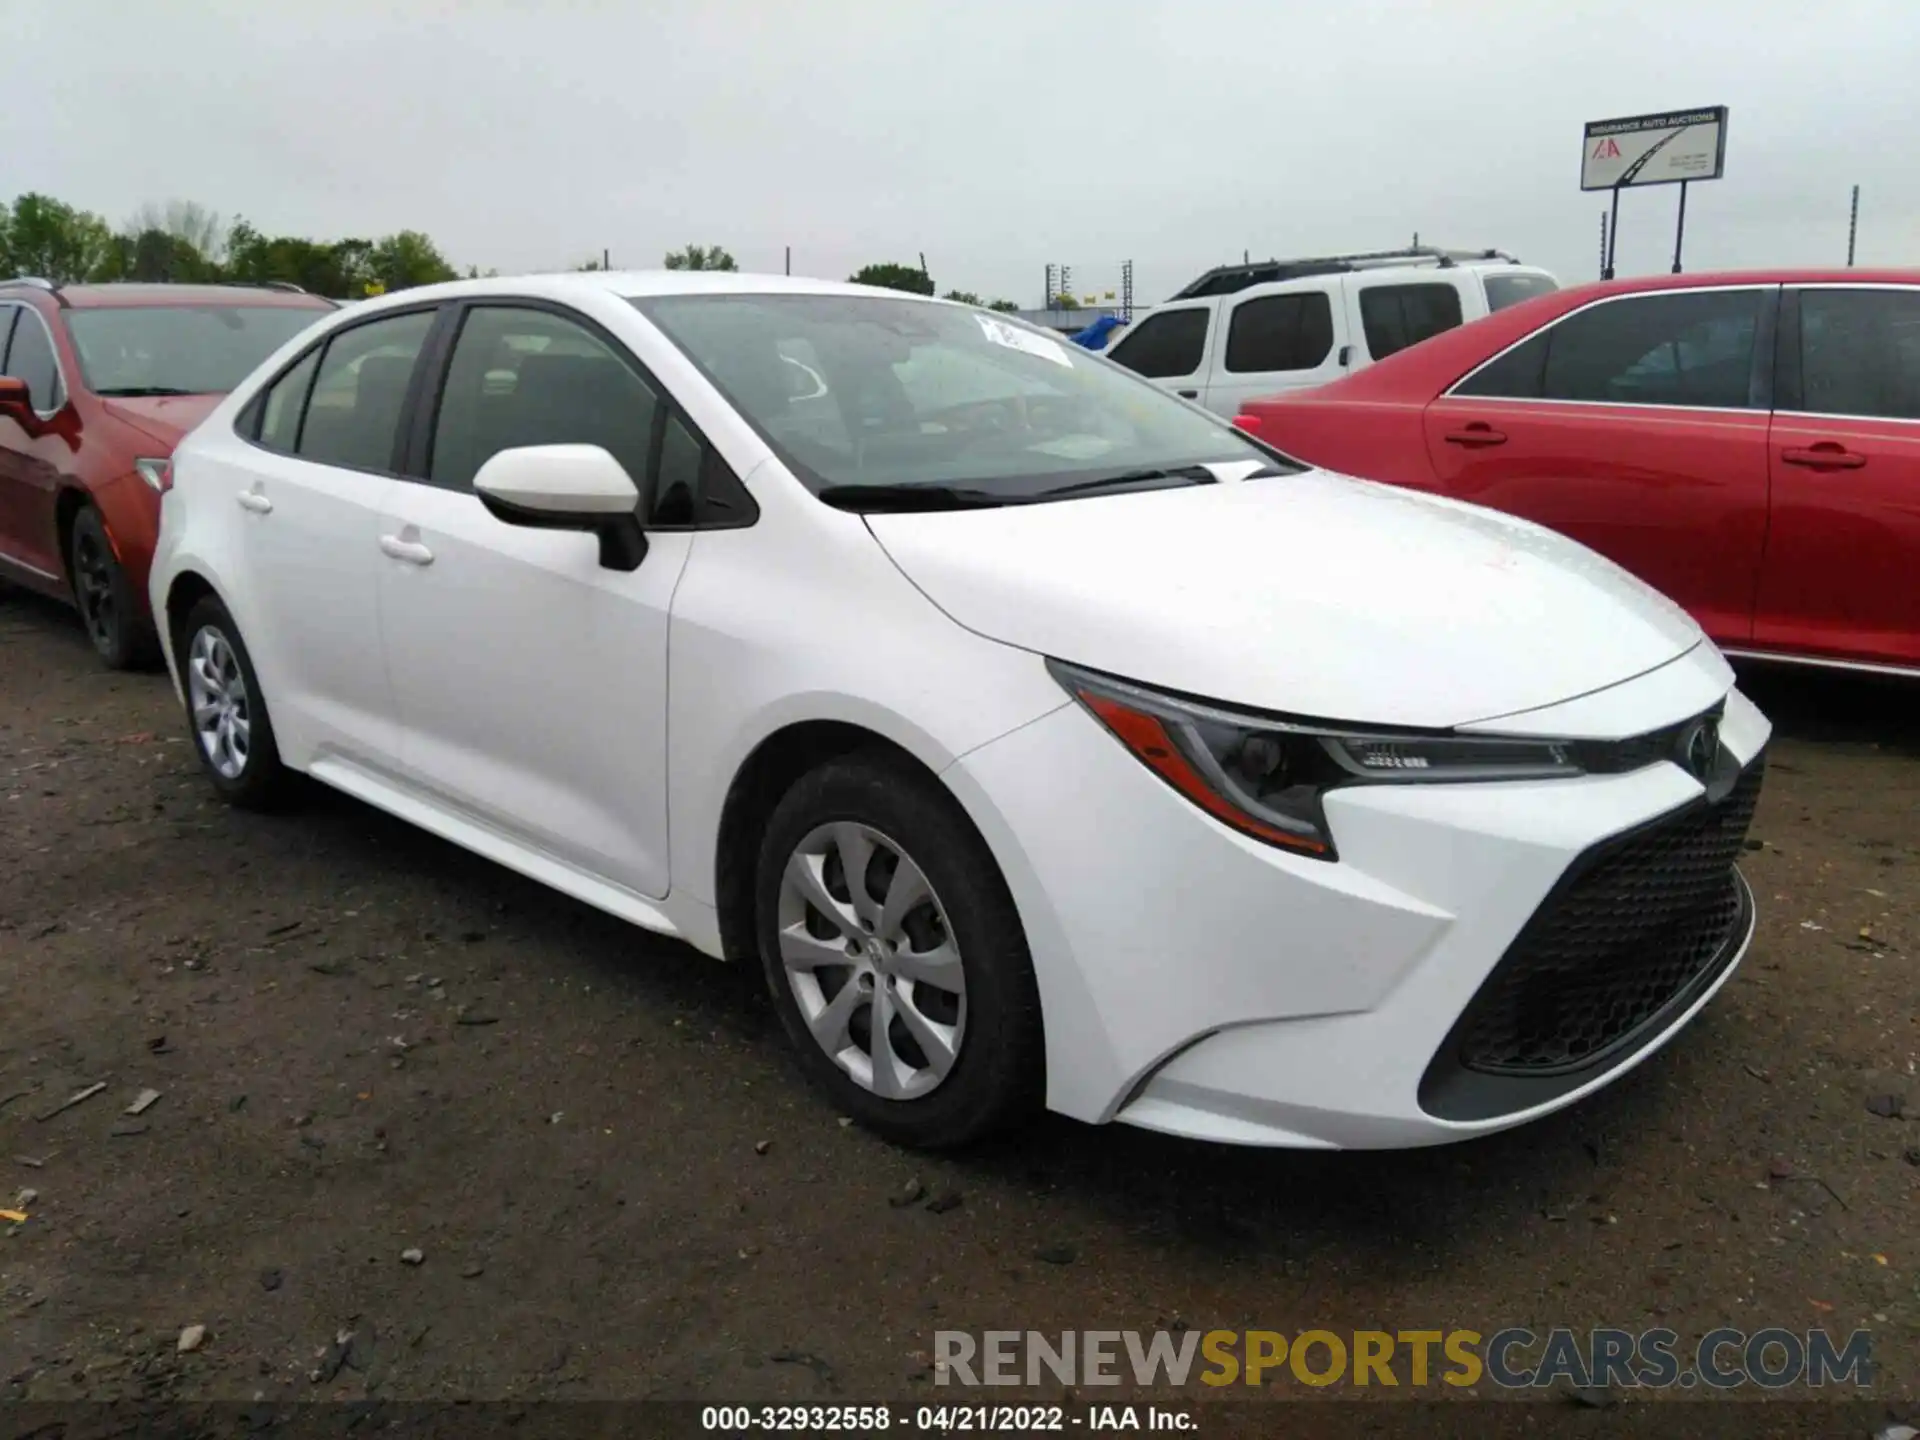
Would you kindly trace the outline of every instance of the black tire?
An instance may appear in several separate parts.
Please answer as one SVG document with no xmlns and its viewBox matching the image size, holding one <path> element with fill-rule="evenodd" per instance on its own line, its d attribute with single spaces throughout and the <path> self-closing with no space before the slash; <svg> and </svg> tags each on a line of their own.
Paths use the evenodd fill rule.
<svg viewBox="0 0 1920 1440">
<path fill-rule="evenodd" d="M 74 599 L 89 638 L 102 661 L 112 670 L 150 669 L 158 659 L 157 638 L 146 616 L 146 607 L 119 562 L 98 511 L 88 504 L 76 514 L 70 536 L 68 561 Z"/>
<path fill-rule="evenodd" d="M 242 809 L 269 810 L 280 808 L 294 793 L 297 777 L 283 765 L 279 755 L 268 708 L 246 646 L 225 605 L 209 594 L 194 604 L 180 624 L 174 645 L 190 739 L 205 774 L 221 798 Z M 204 633 L 215 637 L 231 658 L 244 690 L 237 697 L 246 726 L 245 752 L 235 773 L 225 773 L 210 751 L 210 745 L 195 714 L 195 646 Z M 237 757 L 234 749 L 223 752 L 228 763 Z M 233 692 L 230 681 L 221 688 L 230 696 Z"/>
<path fill-rule="evenodd" d="M 830 761 L 802 778 L 777 805 L 768 823 L 757 866 L 755 930 L 769 990 L 802 1069 L 844 1114 L 895 1143 L 934 1150 L 964 1146 L 1032 1118 L 1044 1099 L 1044 1052 L 1041 1010 L 1028 947 L 1015 905 L 993 857 L 954 799 L 933 778 L 905 761 L 882 754 L 859 754 Z M 781 888 L 788 861 L 812 832 L 840 821 L 867 827 L 895 843 L 929 881 L 959 954 L 965 989 L 965 1017 L 952 1067 L 929 1092 L 913 1099 L 883 1098 L 857 1081 L 830 1056 L 809 1029 L 780 953 Z"/>
</svg>

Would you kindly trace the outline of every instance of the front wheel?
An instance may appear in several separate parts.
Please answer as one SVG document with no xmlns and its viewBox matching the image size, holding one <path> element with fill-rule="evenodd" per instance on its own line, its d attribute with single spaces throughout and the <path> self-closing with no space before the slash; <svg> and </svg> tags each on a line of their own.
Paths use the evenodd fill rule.
<svg viewBox="0 0 1920 1440">
<path fill-rule="evenodd" d="M 154 636 L 144 616 L 134 586 L 119 561 L 99 512 L 89 504 L 75 515 L 70 541 L 69 560 L 75 602 L 87 633 L 100 659 L 112 670 L 144 669 L 155 659 Z"/>
<path fill-rule="evenodd" d="M 951 796 L 931 777 L 889 756 L 853 756 L 830 762 L 800 780 L 775 809 L 764 840 L 757 872 L 757 930 L 766 977 L 782 1022 L 809 1077 L 844 1111 L 869 1128 L 899 1143 L 930 1148 L 962 1146 L 1031 1115 L 1043 1097 L 1044 1066 L 1041 1015 L 1031 961 L 1015 907 L 992 857 Z"/>
<path fill-rule="evenodd" d="M 280 760 L 270 717 L 250 657 L 229 612 L 216 598 L 207 595 L 191 607 L 176 636 L 176 651 L 184 685 L 187 715 L 202 768 L 222 798 L 241 808 L 272 809 L 286 799 L 294 778 Z"/>
</svg>

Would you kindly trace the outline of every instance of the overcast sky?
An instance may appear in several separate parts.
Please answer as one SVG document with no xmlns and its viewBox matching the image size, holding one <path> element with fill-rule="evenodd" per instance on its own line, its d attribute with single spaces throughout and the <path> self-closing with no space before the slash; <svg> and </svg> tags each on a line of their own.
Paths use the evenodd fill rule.
<svg viewBox="0 0 1920 1440">
<path fill-rule="evenodd" d="M 456 264 L 517 270 L 561 268 L 610 248 L 615 265 L 645 267 L 684 242 L 724 243 L 746 269 L 779 270 L 789 244 L 795 272 L 840 278 L 867 261 L 925 259 L 938 284 L 1038 303 L 1048 261 L 1071 264 L 1076 290 L 1115 289 L 1128 258 L 1144 305 L 1216 262 L 1423 242 L 1505 248 L 1576 281 L 1595 275 L 1603 197 L 1576 188 L 1583 121 L 1714 103 L 1732 107 L 1725 180 L 1690 187 L 1686 268 L 1843 262 L 1849 185 L 1862 184 L 1861 262 L 1920 264 L 1920 170 L 1913 162 L 1920 7 L 1911 0 L 1666 0 L 1445 0 L 710 0 L 613 3 L 403 0 L 292 5 L 251 0 L 1 0 L 0 113 L 6 121 L 0 192 L 46 191 L 119 222 L 143 202 L 190 198 L 269 232 L 333 237 L 424 229 Z M 1622 273 L 1665 271 L 1671 260 L 1676 186 L 1625 195 L 1617 256 Z"/>
</svg>

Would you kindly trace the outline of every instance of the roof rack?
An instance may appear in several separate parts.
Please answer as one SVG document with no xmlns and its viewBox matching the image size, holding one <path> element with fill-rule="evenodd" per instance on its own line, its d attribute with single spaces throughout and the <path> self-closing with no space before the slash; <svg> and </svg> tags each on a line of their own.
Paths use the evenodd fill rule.
<svg viewBox="0 0 1920 1440">
<path fill-rule="evenodd" d="M 1481 250 L 1456 250 L 1417 245 L 1397 249 L 1298 259 L 1279 259 L 1213 268 L 1169 298 L 1175 300 L 1229 294 L 1253 285 L 1326 274 L 1343 273 L 1389 265 L 1428 263 L 1444 269 L 1468 262 L 1493 261 L 1518 265 L 1519 258 L 1492 248 Z"/>
</svg>

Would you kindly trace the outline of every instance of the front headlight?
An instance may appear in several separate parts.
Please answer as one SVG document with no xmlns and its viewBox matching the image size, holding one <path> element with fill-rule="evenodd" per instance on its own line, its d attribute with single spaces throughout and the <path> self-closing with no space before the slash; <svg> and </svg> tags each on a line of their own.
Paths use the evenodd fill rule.
<svg viewBox="0 0 1920 1440">
<path fill-rule="evenodd" d="M 1323 798 L 1332 788 L 1369 783 L 1430 783 L 1561 778 L 1586 773 L 1570 743 L 1432 732 L 1340 728 L 1233 712 L 1049 660 L 1053 676 L 1141 761 L 1195 804 L 1243 833 L 1315 858 L 1337 859 L 1324 814 Z"/>
</svg>

